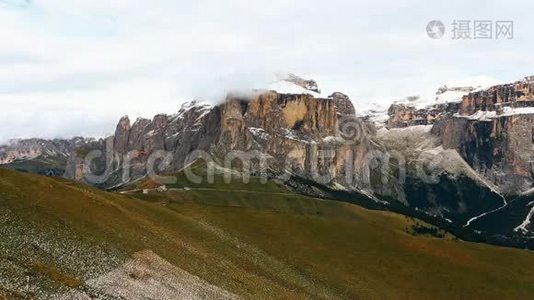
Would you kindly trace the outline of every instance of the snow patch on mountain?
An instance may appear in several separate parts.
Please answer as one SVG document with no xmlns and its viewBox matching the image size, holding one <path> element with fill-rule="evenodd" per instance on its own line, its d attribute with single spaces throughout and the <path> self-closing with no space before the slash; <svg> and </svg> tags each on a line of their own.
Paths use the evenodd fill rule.
<svg viewBox="0 0 534 300">
<path fill-rule="evenodd" d="M 265 140 L 269 138 L 270 136 L 263 128 L 249 127 L 248 129 L 255 137 L 259 137 L 261 139 Z"/>
<path fill-rule="evenodd" d="M 307 94 L 312 96 L 316 98 L 327 98 L 327 96 L 317 92 L 309 90 L 294 83 L 288 81 L 282 80 L 270 83 L 265 89 L 270 91 L 274 91 L 280 94 Z"/>
<path fill-rule="evenodd" d="M 454 102 L 459 102 L 462 100 L 463 96 L 476 91 L 484 90 L 496 85 L 503 84 L 504 82 L 488 76 L 475 76 L 462 79 L 449 81 L 439 88 L 434 96 L 422 96 L 424 97 L 415 96 L 407 97 L 403 100 L 395 101 L 394 104 L 403 104 L 409 106 L 413 106 L 418 109 L 422 109 L 434 106 L 434 105 L 443 104 Z"/>
<path fill-rule="evenodd" d="M 529 231 L 528 227 L 531 225 L 531 221 L 534 217 L 534 205 L 523 222 L 518 226 L 514 229 L 514 231 L 523 233 L 524 234 L 528 233 Z M 533 202 L 529 203 L 529 205 L 530 205 L 534 204 Z"/>
<path fill-rule="evenodd" d="M 510 107 L 504 107 L 502 113 L 498 113 L 497 111 L 482 111 L 480 110 L 471 115 L 461 115 L 458 113 L 454 114 L 455 117 L 464 118 L 471 120 L 484 121 L 491 121 L 496 118 L 508 116 L 521 115 L 534 114 L 534 107 L 520 107 L 516 108 Z"/>
<path fill-rule="evenodd" d="M 193 100 L 193 101 L 186 102 L 182 104 L 178 112 L 175 116 L 176 117 L 181 117 L 186 113 L 194 109 L 198 110 L 209 111 L 213 106 L 210 104 L 206 102 L 202 102 L 197 100 Z"/>
<path fill-rule="evenodd" d="M 377 103 L 368 103 L 364 102 L 360 103 L 355 103 L 357 115 L 360 116 L 365 117 L 374 124 L 377 128 L 381 128 L 385 126 L 385 124 L 389 118 L 388 107 Z"/>
<path fill-rule="evenodd" d="M 416 96 L 409 96 L 402 99 L 390 102 L 390 104 L 383 105 L 378 103 L 366 103 L 364 102 L 356 104 L 358 113 L 366 117 L 378 128 L 384 127 L 390 117 L 389 112 L 390 105 L 401 105 L 419 110 L 434 108 L 439 105 L 458 102 L 462 101 L 463 96 L 473 92 L 487 89 L 491 87 L 502 83 L 502 81 L 496 79 L 488 76 L 475 76 L 463 79 L 450 81 L 441 86 L 434 95 Z M 483 119 L 492 117 L 486 114 L 473 116 L 473 118 L 479 118 Z"/>
</svg>

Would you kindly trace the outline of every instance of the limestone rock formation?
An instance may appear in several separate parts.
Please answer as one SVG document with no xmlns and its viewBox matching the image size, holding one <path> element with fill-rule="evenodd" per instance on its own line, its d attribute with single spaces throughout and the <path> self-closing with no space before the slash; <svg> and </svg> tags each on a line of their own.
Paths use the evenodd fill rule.
<svg viewBox="0 0 534 300">
<path fill-rule="evenodd" d="M 176 115 L 158 115 L 152 120 L 139 119 L 130 126 L 129 118 L 123 117 L 118 123 L 115 135 L 108 140 L 83 146 L 88 150 L 73 152 L 67 170 L 67 177 L 91 183 L 83 173 L 105 174 L 96 185 L 104 187 L 112 187 L 128 183 L 147 174 L 147 164 L 155 152 L 162 150 L 167 159 L 166 172 L 176 171 L 186 166 L 192 153 L 202 151 L 222 165 L 229 163 L 229 155 L 243 153 L 257 156 L 249 158 L 255 161 L 266 159 L 269 171 L 277 174 L 288 173 L 312 179 L 321 178 L 321 182 L 327 185 L 338 183 L 349 189 L 358 187 L 363 189 L 370 188 L 366 180 L 355 179 L 353 185 L 344 184 L 348 175 L 346 168 L 361 170 L 365 168 L 364 154 L 379 148 L 374 142 L 374 128 L 354 115 L 354 108 L 349 98 L 341 93 L 335 93 L 329 98 L 319 99 L 307 94 L 283 94 L 272 91 L 261 91 L 244 95 L 229 94 L 223 103 L 212 107 L 194 102 L 185 104 Z M 102 151 L 106 153 L 88 168 L 83 166 L 89 149 Z M 338 125 L 352 131 L 353 136 L 341 137 Z M 328 157 L 317 159 L 318 153 L 326 153 Z M 354 139 L 345 142 L 344 138 Z M 128 177 L 123 176 L 126 170 Z"/>
<path fill-rule="evenodd" d="M 480 215 L 474 216 L 465 222 L 465 226 L 493 234 L 501 239 L 519 234 L 531 235 L 532 223 L 534 219 L 534 210 L 531 205 L 534 182 L 534 171 L 532 163 L 534 156 L 534 101 L 532 77 L 528 77 L 523 80 L 508 84 L 501 84 L 482 89 L 473 89 L 467 88 L 456 91 L 466 93 L 456 101 L 424 107 L 413 105 L 395 104 L 390 107 L 387 128 L 381 135 L 380 142 L 388 149 L 395 149 L 404 153 L 405 157 L 412 157 L 413 161 L 425 161 L 424 153 L 429 151 L 433 153 L 429 162 L 433 171 L 441 176 L 439 189 L 446 187 L 447 192 L 456 194 L 457 203 L 444 204 L 439 193 L 431 192 L 432 184 L 422 181 L 420 176 L 408 176 L 405 186 L 405 193 L 414 205 L 416 198 L 425 199 L 431 203 L 418 202 L 418 207 L 426 207 L 427 212 L 457 221 L 463 210 L 479 210 Z M 424 143 L 397 133 L 392 137 L 396 131 L 410 131 L 422 125 L 428 132 Z M 444 153 L 449 153 L 446 164 L 441 166 L 439 158 Z M 472 191 L 452 189 L 453 186 L 469 186 Z M 407 166 L 407 173 L 414 173 L 418 167 Z M 459 169 L 447 169 L 451 164 L 464 166 Z M 450 92 L 450 88 L 443 87 L 438 93 Z M 397 146 L 403 138 L 408 140 L 401 147 Z M 451 212 L 456 210 L 458 214 L 450 216 Z M 454 206 L 463 202 L 461 206 Z M 501 222 L 501 226 L 494 226 Z"/>
<path fill-rule="evenodd" d="M 443 104 L 437 104 L 433 106 L 425 108 L 418 108 L 412 105 L 402 104 L 395 104 L 391 105 L 388 111 L 389 118 L 387 122 L 387 128 L 399 128 L 420 125 L 431 125 L 441 120 L 451 117 L 456 112 L 459 105 L 458 103 L 445 103 Z"/>
<path fill-rule="evenodd" d="M 523 80 L 514 83 L 494 86 L 486 90 L 469 93 L 463 97 L 459 113 L 462 115 L 471 115 L 478 111 L 497 111 L 503 107 L 512 107 L 517 108 L 534 106 L 534 80 L 533 82 L 529 76 Z"/>
</svg>

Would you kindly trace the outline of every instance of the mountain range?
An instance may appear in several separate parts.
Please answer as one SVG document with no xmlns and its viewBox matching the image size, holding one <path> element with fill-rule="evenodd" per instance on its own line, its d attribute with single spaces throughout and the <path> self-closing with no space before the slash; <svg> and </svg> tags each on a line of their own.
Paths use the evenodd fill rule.
<svg viewBox="0 0 534 300">
<path fill-rule="evenodd" d="M 175 115 L 160 114 L 151 119 L 140 118 L 132 122 L 126 115 L 120 119 L 113 136 L 102 139 L 41 140 L 37 139 L 14 141 L 0 149 L 0 160 L 4 166 L 20 170 L 60 176 L 105 189 L 120 189 L 151 174 L 179 171 L 197 159 L 205 160 L 220 168 L 245 171 L 250 174 L 278 180 L 292 190 L 311 196 L 352 202 L 372 208 L 396 211 L 423 219 L 450 231 L 465 239 L 518 247 L 533 247 L 533 209 L 531 200 L 532 177 L 531 158 L 534 154 L 534 107 L 533 82 L 528 78 L 509 84 L 492 85 L 492 81 L 477 80 L 472 86 L 442 86 L 431 100 L 412 97 L 392 104 L 387 111 L 387 118 L 357 112 L 348 96 L 338 92 L 326 96 L 321 94 L 317 82 L 292 75 L 264 89 L 230 93 L 222 103 L 213 105 L 190 102 L 183 105 Z"/>
</svg>

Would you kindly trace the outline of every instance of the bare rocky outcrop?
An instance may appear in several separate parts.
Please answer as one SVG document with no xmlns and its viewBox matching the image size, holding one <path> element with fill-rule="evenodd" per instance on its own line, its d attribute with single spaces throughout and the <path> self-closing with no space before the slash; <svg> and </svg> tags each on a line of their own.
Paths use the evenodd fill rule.
<svg viewBox="0 0 534 300">
<path fill-rule="evenodd" d="M 355 115 L 356 111 L 352 102 L 348 96 L 340 92 L 335 92 L 328 97 L 334 100 L 336 104 L 336 110 L 339 115 Z"/>
<path fill-rule="evenodd" d="M 318 84 L 313 80 L 307 80 L 293 74 L 289 74 L 284 78 L 280 78 L 288 82 L 290 82 L 299 86 L 307 90 L 315 92 L 320 93 L 320 89 L 318 88 Z"/>
<path fill-rule="evenodd" d="M 152 120 L 140 118 L 130 125 L 128 116 L 122 117 L 119 121 L 114 135 L 110 137 L 82 145 L 71 152 L 66 168 L 65 177 L 106 188 L 135 180 L 147 174 L 147 163 L 151 154 L 161 151 L 171 155 L 166 170 L 176 170 L 184 166 L 184 161 L 188 154 L 195 150 L 208 151 L 213 142 L 214 137 L 218 135 L 218 128 L 214 128 L 214 124 L 218 124 L 217 108 L 195 102 L 191 102 L 183 105 L 176 115 L 156 115 Z M 91 158 L 91 164 L 86 164 L 88 157 Z M 88 179 L 88 173 L 94 176 Z"/>
<path fill-rule="evenodd" d="M 119 267 L 94 279 L 88 280 L 85 284 L 93 290 L 93 295 L 95 291 L 103 298 L 116 298 L 136 300 L 153 299 L 239 299 L 238 296 L 223 289 L 213 285 L 194 275 L 171 264 L 150 250 L 146 250 L 140 252 L 134 253 L 132 258 Z M 82 291 L 75 290 L 51 298 L 59 300 L 90 299 L 95 298 Z"/>
<path fill-rule="evenodd" d="M 400 128 L 418 125 L 432 125 L 439 121 L 450 117 L 457 111 L 458 105 L 457 103 L 446 103 L 444 104 L 438 104 L 425 108 L 418 108 L 412 105 L 404 104 L 395 104 L 391 105 L 388 111 L 389 118 L 387 122 L 387 128 Z"/>
</svg>

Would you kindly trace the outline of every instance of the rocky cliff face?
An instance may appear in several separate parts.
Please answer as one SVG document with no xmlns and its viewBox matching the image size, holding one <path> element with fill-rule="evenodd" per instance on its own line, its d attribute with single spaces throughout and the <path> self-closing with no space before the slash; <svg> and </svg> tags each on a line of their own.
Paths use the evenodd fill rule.
<svg viewBox="0 0 534 300">
<path fill-rule="evenodd" d="M 427 211 L 450 219 L 454 222 L 460 220 L 449 214 L 455 210 L 460 216 L 462 211 L 471 211 L 479 209 L 480 215 L 463 220 L 464 226 L 493 234 L 502 238 L 513 236 L 520 233 L 530 235 L 534 219 L 534 211 L 532 201 L 534 144 L 534 101 L 532 77 L 510 84 L 497 85 L 484 89 L 462 90 L 466 94 L 455 102 L 424 107 L 392 105 L 389 111 L 390 117 L 387 123 L 389 129 L 382 135 L 381 142 L 387 149 L 397 149 L 416 162 L 429 163 L 430 169 L 441 177 L 437 186 L 432 183 L 422 181 L 420 176 L 409 176 L 404 186 L 406 197 L 413 199 L 426 199 L 429 203 L 417 203 L 418 208 L 426 206 Z M 417 126 L 429 131 L 424 141 L 417 140 L 417 136 L 407 137 L 405 133 L 413 131 Z M 446 204 L 441 196 L 446 191 L 455 195 L 456 203 L 461 205 L 455 208 L 454 202 Z M 408 166 L 408 173 L 416 173 L 417 167 Z M 454 186 L 459 187 L 470 187 L 466 190 L 450 189 Z M 408 139 L 405 144 L 398 146 L 401 139 Z M 428 191 L 436 188 L 443 191 L 437 193 Z M 430 157 L 425 157 L 425 153 L 431 153 Z M 440 156 L 448 157 L 444 162 Z M 437 106 L 442 108 L 436 113 Z M 432 203 L 441 203 L 438 207 Z"/>
<path fill-rule="evenodd" d="M 360 170 L 364 168 L 366 153 L 378 148 L 372 141 L 375 137 L 372 126 L 353 116 L 354 109 L 348 98 L 339 95 L 326 99 L 317 99 L 309 95 L 282 94 L 273 91 L 242 98 L 229 97 L 220 108 L 221 118 L 221 133 L 216 142 L 219 158 L 232 151 L 257 151 L 266 155 L 271 170 L 277 173 L 287 172 L 318 181 L 326 185 L 338 183 L 350 189 L 358 186 L 363 189 L 365 184 L 360 178 L 354 180 L 354 185 L 346 184 L 347 169 Z M 352 136 L 342 136 L 339 130 L 345 120 L 353 130 Z"/>
<path fill-rule="evenodd" d="M 93 161 L 91 173 L 102 174 L 97 185 L 107 187 L 121 185 L 146 175 L 146 166 L 152 154 L 162 150 L 167 159 L 166 172 L 178 171 L 189 162 L 189 155 L 201 151 L 225 167 L 234 168 L 249 160 L 257 167 L 259 161 L 265 160 L 268 165 L 268 171 L 274 174 L 287 173 L 318 180 L 327 185 L 346 182 L 347 168 L 360 170 L 365 168 L 365 154 L 379 147 L 371 141 L 375 138 L 373 127 L 354 116 L 354 107 L 346 95 L 335 93 L 328 98 L 318 99 L 308 94 L 290 94 L 273 91 L 258 91 L 247 95 L 229 94 L 223 103 L 214 107 L 192 103 L 185 104 L 176 115 L 156 115 L 153 120 L 139 119 L 132 124 L 126 116 L 119 121 L 114 136 L 105 141 L 84 146 L 85 150 L 74 151 L 67 168 L 67 177 L 91 183 L 87 178 L 88 168 L 83 167 L 87 154 L 93 150 L 99 150 L 106 153 L 100 159 Z M 368 188 L 361 179 L 357 177 L 352 185 L 342 184 L 347 188 Z M 337 126 L 346 126 L 353 136 L 343 137 Z M 129 178 L 122 176 L 126 168 Z M 253 172 L 262 171 L 257 168 Z M 352 139 L 345 142 L 344 138 Z M 343 120 L 348 124 L 342 125 Z"/>
<path fill-rule="evenodd" d="M 400 128 L 418 125 L 432 125 L 439 121 L 453 117 L 453 115 L 459 112 L 461 104 L 462 97 L 467 94 L 486 90 L 480 85 L 472 84 L 476 86 L 450 86 L 445 85 L 439 88 L 435 94 L 435 99 L 423 99 L 418 96 L 411 96 L 401 101 L 397 101 L 391 105 L 387 112 L 389 118 L 386 122 L 387 128 Z"/>
<path fill-rule="evenodd" d="M 534 156 L 533 138 L 534 128 L 534 113 L 517 113 L 519 114 L 503 115 L 481 120 L 458 117 L 447 121 L 442 133 L 444 147 L 457 150 L 480 176 L 494 184 L 506 200 L 504 205 L 476 219 L 471 223 L 472 227 L 481 230 L 492 231 L 496 234 L 511 236 L 518 234 L 532 236 L 534 231 L 534 214 L 532 190 L 534 176 L 532 163 Z"/>
<path fill-rule="evenodd" d="M 109 187 L 126 183 L 146 175 L 147 170 L 146 165 L 151 154 L 162 152 L 171 156 L 165 168 L 168 171 L 176 170 L 184 166 L 184 161 L 188 154 L 195 150 L 208 151 L 219 129 L 213 127 L 219 123 L 217 112 L 220 108 L 214 108 L 209 105 L 204 105 L 194 102 L 183 104 L 177 114 L 171 115 L 157 114 L 152 120 L 140 118 L 131 124 L 130 119 L 126 116 L 122 117 L 118 123 L 114 135 L 105 139 L 85 144 L 71 152 L 64 176 L 101 187 Z M 93 174 L 92 178 L 87 178 L 89 174 Z"/>
<path fill-rule="evenodd" d="M 387 128 L 400 128 L 418 125 L 431 125 L 441 120 L 452 117 L 453 114 L 457 112 L 459 105 L 458 103 L 445 103 L 443 104 L 438 104 L 425 108 L 418 108 L 412 105 L 402 104 L 395 104 L 391 105 L 388 111 L 389 118 L 387 122 Z"/>
<path fill-rule="evenodd" d="M 440 138 L 443 149 L 456 149 L 463 159 L 480 175 L 499 188 L 502 193 L 508 195 L 517 195 L 531 188 L 533 184 L 531 162 L 534 155 L 533 149 L 534 133 L 533 121 L 534 109 L 534 96 L 532 92 L 534 84 L 529 77 L 524 80 L 509 84 L 496 85 L 486 89 L 462 88 L 451 88 L 443 87 L 438 90 L 437 96 L 452 92 L 462 92 L 467 93 L 456 101 L 421 107 L 422 105 L 401 103 L 392 105 L 388 113 L 390 117 L 387 123 L 387 128 L 401 128 L 419 125 L 433 125 L 432 133 Z"/>
<path fill-rule="evenodd" d="M 511 84 L 497 85 L 485 90 L 472 92 L 463 97 L 455 117 L 444 120 L 435 126 L 434 132 L 442 137 L 443 147 L 447 149 L 456 149 L 469 164 L 480 174 L 498 187 L 505 195 L 518 195 L 531 188 L 533 184 L 532 161 L 534 157 L 534 111 L 530 106 L 534 105 L 533 83 L 528 78 Z"/>
<path fill-rule="evenodd" d="M 446 220 L 451 224 L 466 224 L 469 219 L 501 206 L 503 202 L 502 198 L 495 190 L 494 186 L 487 182 L 477 174 L 465 160 L 454 149 L 444 149 L 440 137 L 432 132 L 432 125 L 420 125 L 403 128 L 383 129 L 379 132 L 379 140 L 388 153 L 396 153 L 405 160 L 404 165 L 405 178 L 401 183 L 402 192 L 409 206 L 430 215 Z"/>
<path fill-rule="evenodd" d="M 517 195 L 531 188 L 533 183 L 532 160 L 534 156 L 533 142 L 534 114 L 514 115 L 497 117 L 486 120 L 469 119 L 460 117 L 447 120 L 435 128 L 435 132 L 441 136 L 444 149 L 456 149 L 468 163 L 482 176 L 497 186 L 506 195 Z"/>
<path fill-rule="evenodd" d="M 526 80 L 518 81 L 514 83 L 494 86 L 488 89 L 467 94 L 463 97 L 459 113 L 462 115 L 471 115 L 479 111 L 493 111 L 502 112 L 502 107 L 530 107 L 534 106 L 534 81 L 530 78 L 524 78 Z"/>
</svg>

